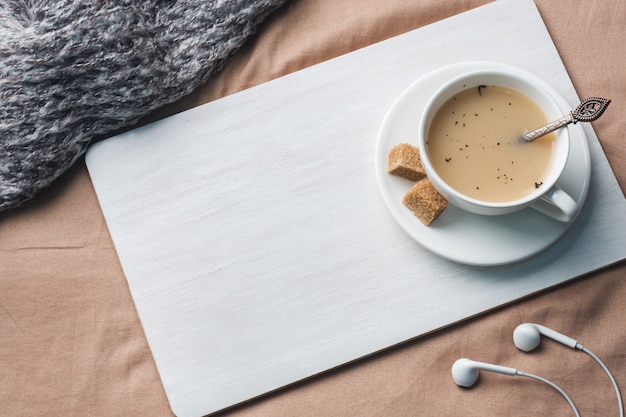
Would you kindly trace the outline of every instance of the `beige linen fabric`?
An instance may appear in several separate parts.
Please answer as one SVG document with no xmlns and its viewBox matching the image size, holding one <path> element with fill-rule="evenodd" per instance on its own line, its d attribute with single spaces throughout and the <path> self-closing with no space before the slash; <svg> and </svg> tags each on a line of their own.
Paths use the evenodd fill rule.
<svg viewBox="0 0 626 417">
<path fill-rule="evenodd" d="M 32 202 L 19 209 L 0 214 L 0 416 L 168 416 L 172 415 L 86 169 L 82 161 Z M 531 380 L 484 373 L 473 390 L 457 388 L 450 379 L 450 365 L 460 356 L 512 366 L 551 379 L 568 391 L 583 415 L 617 415 L 617 401 L 607 377 L 588 356 L 547 340 L 532 354 L 521 353 L 512 345 L 512 330 L 524 320 L 542 323 L 579 340 L 603 359 L 626 391 L 626 265 L 622 263 L 567 284 L 288 388 L 223 413 L 226 417 L 331 416 L 515 416 L 538 415 L 571 416 L 571 409 L 555 390 Z M 151 120 L 204 103 L 421 26 L 485 3 L 481 1 L 397 0 L 292 0 L 268 21 L 221 73 L 182 101 L 152 115 Z M 593 125 L 623 190 L 626 186 L 626 154 L 623 137 L 626 127 L 626 56 L 623 41 L 626 37 L 626 2 L 619 0 L 590 3 L 561 0 L 537 0 L 537 5 L 580 97 L 596 95 L 614 99 L 608 112 Z"/>
</svg>

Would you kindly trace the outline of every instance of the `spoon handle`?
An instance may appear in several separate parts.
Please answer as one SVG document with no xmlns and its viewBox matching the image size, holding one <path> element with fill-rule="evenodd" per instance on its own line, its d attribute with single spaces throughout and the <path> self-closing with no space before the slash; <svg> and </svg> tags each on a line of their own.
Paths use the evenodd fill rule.
<svg viewBox="0 0 626 417">
<path fill-rule="evenodd" d="M 598 97 L 590 97 L 581 102 L 579 106 L 567 115 L 538 129 L 524 133 L 519 139 L 520 142 L 530 142 L 542 136 L 571 123 L 584 122 L 590 122 L 598 119 L 604 112 L 612 100 Z"/>
<path fill-rule="evenodd" d="M 571 123 L 577 123 L 573 116 L 571 111 L 569 114 L 546 125 L 532 131 L 524 133 L 521 137 L 522 140 L 527 141 L 532 141 L 538 138 L 551 132 L 567 125 Z"/>
</svg>

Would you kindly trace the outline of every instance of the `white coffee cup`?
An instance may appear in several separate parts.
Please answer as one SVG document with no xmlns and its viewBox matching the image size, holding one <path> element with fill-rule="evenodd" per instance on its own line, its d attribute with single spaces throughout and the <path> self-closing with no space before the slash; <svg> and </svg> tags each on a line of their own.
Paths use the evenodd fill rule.
<svg viewBox="0 0 626 417">
<path fill-rule="evenodd" d="M 421 117 L 419 126 L 418 143 L 424 169 L 429 179 L 436 189 L 452 204 L 464 210 L 481 215 L 502 215 L 531 207 L 559 221 L 568 222 L 575 218 L 579 210 L 578 203 L 564 191 L 556 185 L 567 163 L 570 145 L 570 137 L 567 127 L 557 130 L 556 145 L 552 152 L 547 171 L 540 187 L 518 199 L 502 202 L 483 201 L 463 194 L 445 182 L 435 169 L 429 156 L 427 144 L 430 125 L 439 108 L 452 97 L 464 90 L 486 85 L 493 85 L 511 88 L 525 94 L 542 109 L 549 121 L 562 117 L 564 113 L 550 93 L 542 86 L 543 81 L 532 74 L 510 65 L 508 68 L 500 69 L 475 70 L 456 77 L 439 88 L 429 100 Z M 523 146 L 534 146 L 531 142 Z"/>
</svg>

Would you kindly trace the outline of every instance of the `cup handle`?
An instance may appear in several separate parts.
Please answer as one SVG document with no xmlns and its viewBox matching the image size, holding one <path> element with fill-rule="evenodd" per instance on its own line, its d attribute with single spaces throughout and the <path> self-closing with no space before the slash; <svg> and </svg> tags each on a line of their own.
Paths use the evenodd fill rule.
<svg viewBox="0 0 626 417">
<path fill-rule="evenodd" d="M 577 202 L 564 191 L 556 186 L 554 186 L 539 199 L 530 206 L 536 210 L 557 220 L 563 222 L 568 222 L 573 221 L 577 214 L 579 207 Z"/>
</svg>

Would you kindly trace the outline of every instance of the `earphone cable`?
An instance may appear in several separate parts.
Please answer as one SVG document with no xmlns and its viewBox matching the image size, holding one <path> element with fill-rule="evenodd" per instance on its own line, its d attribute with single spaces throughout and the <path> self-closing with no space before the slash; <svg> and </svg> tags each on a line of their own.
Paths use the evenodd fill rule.
<svg viewBox="0 0 626 417">
<path fill-rule="evenodd" d="M 581 417 L 575 405 L 571 399 L 564 390 L 554 383 L 542 377 L 532 374 L 526 373 L 521 371 L 517 371 L 517 375 L 522 376 L 528 377 L 544 383 L 550 386 L 559 392 L 566 400 L 569 404 L 573 410 L 576 417 Z"/>
<path fill-rule="evenodd" d="M 610 371 L 606 365 L 601 361 L 599 357 L 594 354 L 593 352 L 581 345 L 578 345 L 577 348 L 588 354 L 590 356 L 601 366 L 609 378 L 615 390 L 617 396 L 619 407 L 620 417 L 624 417 L 624 410 L 622 397 L 619 388 L 615 379 Z"/>
</svg>

